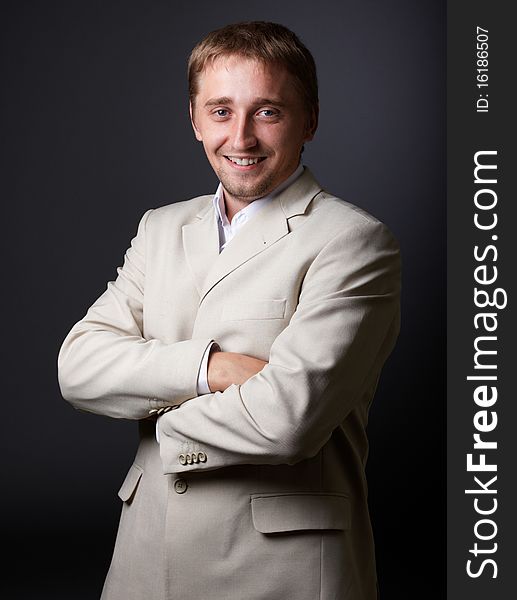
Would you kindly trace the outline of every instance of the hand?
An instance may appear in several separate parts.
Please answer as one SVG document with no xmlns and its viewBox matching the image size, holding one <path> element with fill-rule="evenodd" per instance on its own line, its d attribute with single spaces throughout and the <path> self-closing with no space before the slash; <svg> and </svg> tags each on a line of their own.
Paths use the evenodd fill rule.
<svg viewBox="0 0 517 600">
<path fill-rule="evenodd" d="M 208 364 L 208 382 L 210 390 L 213 392 L 226 390 L 231 384 L 242 384 L 254 375 L 261 371 L 267 362 L 248 355 L 230 352 L 224 352 L 215 350 L 210 354 Z"/>
</svg>

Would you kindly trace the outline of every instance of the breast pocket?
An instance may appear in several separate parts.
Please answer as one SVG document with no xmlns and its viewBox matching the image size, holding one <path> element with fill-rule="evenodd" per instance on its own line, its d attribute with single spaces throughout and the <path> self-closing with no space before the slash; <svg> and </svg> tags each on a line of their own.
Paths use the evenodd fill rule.
<svg viewBox="0 0 517 600">
<path fill-rule="evenodd" d="M 261 320 L 284 319 L 286 310 L 286 299 L 260 299 L 248 300 L 244 298 L 241 300 L 235 300 L 224 305 L 222 310 L 221 321 Z"/>
<path fill-rule="evenodd" d="M 271 345 L 289 323 L 288 304 L 286 298 L 254 299 L 233 297 L 224 302 L 220 309 L 220 318 L 215 322 L 210 323 L 209 335 L 219 343 L 223 351 L 241 353 L 268 361 Z"/>
</svg>

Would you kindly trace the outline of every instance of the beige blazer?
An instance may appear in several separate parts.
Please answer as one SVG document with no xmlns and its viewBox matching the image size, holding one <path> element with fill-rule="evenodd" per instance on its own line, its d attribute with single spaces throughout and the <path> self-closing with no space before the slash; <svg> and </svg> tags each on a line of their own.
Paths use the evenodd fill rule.
<svg viewBox="0 0 517 600">
<path fill-rule="evenodd" d="M 367 213 L 325 192 L 306 168 L 300 178 L 254 216 L 221 253 L 211 195 L 145 212 L 118 276 L 65 338 L 59 357 L 59 380 L 63 396 L 76 408 L 113 417 L 139 420 L 141 444 L 120 490 L 122 513 L 112 561 L 103 591 L 102 600 L 373 600 L 377 597 L 374 548 L 368 511 L 365 475 L 367 414 L 383 364 L 392 349 L 399 329 L 399 256 L 397 243 L 384 225 Z M 196 397 L 196 384 L 202 356 L 212 339 L 224 350 L 248 354 L 268 361 L 266 368 L 242 385 L 233 385 L 225 391 Z M 156 409 L 177 405 L 158 419 L 160 443 L 155 438 Z"/>
</svg>

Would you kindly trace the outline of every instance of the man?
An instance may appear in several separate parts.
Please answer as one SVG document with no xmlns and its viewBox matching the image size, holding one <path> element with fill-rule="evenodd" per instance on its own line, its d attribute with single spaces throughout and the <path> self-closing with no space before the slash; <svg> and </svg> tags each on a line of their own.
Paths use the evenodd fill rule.
<svg viewBox="0 0 517 600">
<path fill-rule="evenodd" d="M 299 160 L 305 143 L 311 140 L 317 128 L 318 106 L 316 72 L 312 55 L 291 31 L 277 24 L 257 22 L 231 25 L 208 35 L 192 52 L 189 63 L 191 125 L 221 183 L 215 193 L 145 212 L 118 276 L 67 336 L 59 355 L 59 376 L 63 396 L 77 408 L 114 417 L 139 419 L 141 441 L 135 459 L 120 490 L 123 507 L 113 559 L 103 590 L 104 600 L 371 600 L 377 597 L 374 553 L 364 470 L 367 453 L 367 415 L 381 369 L 394 344 L 399 329 L 399 264 L 397 244 L 385 226 L 367 213 L 325 192 Z"/>
</svg>

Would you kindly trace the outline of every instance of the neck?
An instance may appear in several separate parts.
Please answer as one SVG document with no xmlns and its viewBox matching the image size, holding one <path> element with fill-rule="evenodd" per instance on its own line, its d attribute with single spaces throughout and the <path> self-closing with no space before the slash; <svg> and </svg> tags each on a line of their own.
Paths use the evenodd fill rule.
<svg viewBox="0 0 517 600">
<path fill-rule="evenodd" d="M 225 211 L 229 222 L 231 223 L 233 218 L 237 213 L 248 205 L 256 199 L 247 201 L 229 196 L 223 187 L 223 199 L 225 207 Z"/>
</svg>

